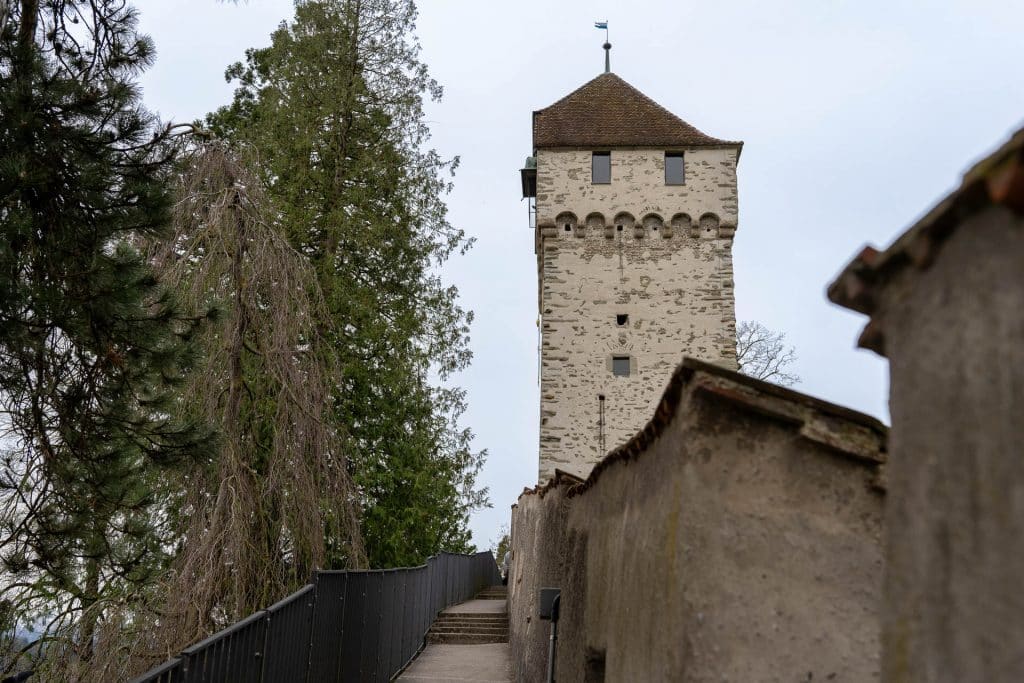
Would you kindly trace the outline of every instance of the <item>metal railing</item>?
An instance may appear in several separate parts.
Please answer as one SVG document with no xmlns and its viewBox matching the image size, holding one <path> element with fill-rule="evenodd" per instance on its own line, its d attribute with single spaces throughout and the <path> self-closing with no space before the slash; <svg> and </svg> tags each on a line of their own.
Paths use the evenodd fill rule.
<svg viewBox="0 0 1024 683">
<path fill-rule="evenodd" d="M 486 552 L 473 555 L 439 554 L 420 567 L 364 571 L 318 571 L 313 582 L 265 610 L 260 611 L 184 650 L 179 656 L 134 679 L 133 683 L 240 683 L 388 681 L 413 659 L 423 644 L 425 635 L 440 609 L 470 599 L 484 587 L 501 583 L 493 554 Z"/>
</svg>

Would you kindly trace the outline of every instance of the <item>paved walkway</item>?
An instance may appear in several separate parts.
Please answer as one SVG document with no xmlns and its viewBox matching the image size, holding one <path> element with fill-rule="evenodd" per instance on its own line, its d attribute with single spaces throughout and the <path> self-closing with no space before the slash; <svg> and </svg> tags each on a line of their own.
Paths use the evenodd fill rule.
<svg viewBox="0 0 1024 683">
<path fill-rule="evenodd" d="M 510 648 L 507 642 L 500 643 L 462 644 L 435 643 L 429 644 L 397 680 L 403 683 L 510 683 L 512 679 Z M 506 600 L 475 599 L 444 609 L 443 615 L 505 615 L 507 611 Z"/>
<path fill-rule="evenodd" d="M 398 680 L 403 683 L 438 683 L 442 682 L 507 683 L 512 681 L 510 649 L 508 643 L 491 643 L 487 644 L 463 645 L 439 644 L 428 645 Z"/>
</svg>

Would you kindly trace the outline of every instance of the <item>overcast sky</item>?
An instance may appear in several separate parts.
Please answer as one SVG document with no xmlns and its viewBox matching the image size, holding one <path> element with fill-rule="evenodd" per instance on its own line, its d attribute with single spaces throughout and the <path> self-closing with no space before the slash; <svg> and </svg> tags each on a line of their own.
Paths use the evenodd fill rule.
<svg viewBox="0 0 1024 683">
<path fill-rule="evenodd" d="M 602 72 L 604 32 L 592 27 L 595 20 L 610 21 L 613 71 L 685 120 L 714 137 L 746 141 L 739 166 L 739 224 L 734 246 L 737 316 L 786 332 L 798 355 L 799 390 L 887 419 L 886 362 L 853 346 L 864 319 L 828 304 L 823 288 L 866 242 L 885 246 L 956 184 L 961 171 L 1024 123 L 1024 82 L 1020 73 L 1024 3 L 989 0 L 823 0 L 619 1 L 600 0 L 489 2 L 485 0 L 421 0 L 418 32 L 425 62 L 445 88 L 445 100 L 428 108 L 434 146 L 444 155 L 462 157 L 455 188 L 448 200 L 451 220 L 477 239 L 475 249 L 445 266 L 444 276 L 460 288 L 463 304 L 477 313 L 471 336 L 475 363 L 457 379 L 468 390 L 470 407 L 465 420 L 489 455 L 482 477 L 495 507 L 475 514 L 471 523 L 477 545 L 488 548 L 522 489 L 536 482 L 538 436 L 536 263 L 517 171 L 531 151 L 531 112 L 553 102 Z M 254 0 L 236 5 L 207 0 L 142 0 L 142 28 L 157 42 L 158 62 L 143 78 L 146 103 L 167 119 L 189 121 L 229 101 L 231 89 L 223 79 L 224 68 L 251 47 L 268 44 L 270 31 L 293 13 L 291 0 Z"/>
</svg>

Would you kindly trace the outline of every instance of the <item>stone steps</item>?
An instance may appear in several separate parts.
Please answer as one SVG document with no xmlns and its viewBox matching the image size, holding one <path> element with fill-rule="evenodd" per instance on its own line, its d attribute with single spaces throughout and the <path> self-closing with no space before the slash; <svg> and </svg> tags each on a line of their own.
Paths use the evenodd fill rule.
<svg viewBox="0 0 1024 683">
<path fill-rule="evenodd" d="M 487 624 L 485 627 L 477 624 L 470 625 L 460 624 L 434 624 L 430 630 L 439 633 L 496 633 L 507 632 L 509 629 L 507 624 Z"/>
<path fill-rule="evenodd" d="M 460 630 L 452 631 L 431 629 L 427 635 L 427 643 L 463 644 L 492 643 L 505 643 L 509 641 L 509 634 L 507 630 L 483 631 L 470 631 Z"/>
<path fill-rule="evenodd" d="M 432 644 L 476 644 L 507 643 L 509 639 L 509 631 L 508 616 L 506 612 L 490 611 L 479 611 L 453 612 L 449 611 L 439 614 L 427 634 L 427 643 Z M 491 587 L 482 591 L 476 596 L 475 600 L 495 600 L 495 608 L 504 608 L 499 602 L 507 600 L 507 594 L 503 587 L 499 588 Z M 478 603 L 474 607 L 479 608 Z"/>
<path fill-rule="evenodd" d="M 458 644 L 462 645 L 477 644 L 502 643 L 507 643 L 509 638 L 507 633 L 501 635 L 493 634 L 462 633 L 458 634 L 444 634 L 436 633 L 432 632 L 428 632 L 427 639 L 428 644 Z"/>
</svg>

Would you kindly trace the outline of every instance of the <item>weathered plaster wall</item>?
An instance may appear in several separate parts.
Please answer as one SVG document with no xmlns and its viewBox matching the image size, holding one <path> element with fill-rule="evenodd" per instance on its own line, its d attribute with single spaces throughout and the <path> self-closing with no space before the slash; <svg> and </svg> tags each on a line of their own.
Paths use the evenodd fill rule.
<svg viewBox="0 0 1024 683">
<path fill-rule="evenodd" d="M 883 656 L 886 681 L 1024 681 L 1024 480 L 1024 220 L 1006 209 L 989 208 L 956 227 L 928 269 L 906 268 L 882 292 L 874 319 L 885 335 L 885 352 L 890 361 L 892 430 L 887 533 Z"/>
<path fill-rule="evenodd" d="M 560 569 L 562 558 L 562 536 L 564 529 L 564 487 L 551 487 L 540 495 L 523 496 L 514 508 L 511 535 L 513 540 L 509 586 L 509 622 L 514 625 L 516 636 L 510 639 L 512 661 L 516 662 L 517 682 L 547 681 L 549 622 L 538 618 L 536 597 L 538 588 L 560 586 L 563 578 Z M 531 590 L 533 599 L 528 598 Z"/>
<path fill-rule="evenodd" d="M 513 575 L 510 583 L 511 637 L 517 681 L 536 681 L 546 661 L 548 623 L 537 620 L 537 590 L 546 584 L 563 588 L 556 676 L 560 681 L 869 681 L 879 676 L 879 619 L 882 572 L 881 525 L 883 495 L 876 485 L 883 434 L 835 414 L 797 415 L 786 402 L 745 396 L 743 384 L 692 381 L 677 404 L 666 410 L 667 393 L 659 408 L 663 430 L 648 429 L 600 465 L 583 486 L 549 486 L 543 495 L 524 493 L 513 512 Z"/>
<path fill-rule="evenodd" d="M 603 455 L 630 437 L 645 424 L 673 369 L 686 354 L 735 368 L 735 319 L 731 246 L 737 218 L 736 175 L 737 149 L 695 149 L 686 152 L 686 185 L 664 185 L 664 150 L 611 150 L 612 183 L 591 185 L 591 150 L 538 150 L 538 257 L 542 346 L 539 481 L 548 480 L 557 468 L 584 477 Z M 611 358 L 627 354 L 633 362 L 630 378 L 612 374 Z M 616 315 L 628 314 L 628 324 L 617 326 Z M 605 396 L 602 426 L 600 396 Z"/>
</svg>

